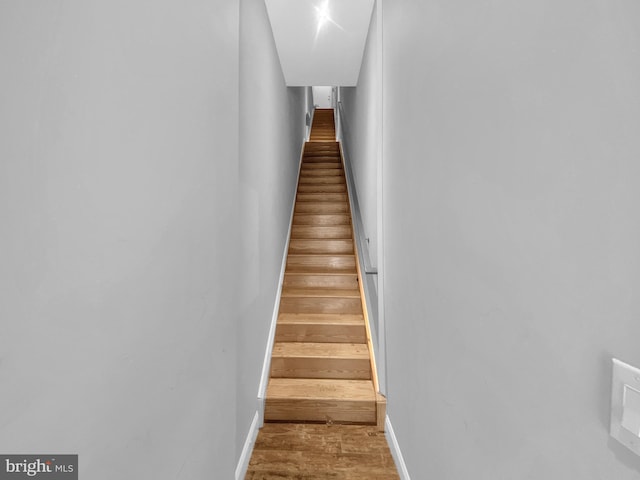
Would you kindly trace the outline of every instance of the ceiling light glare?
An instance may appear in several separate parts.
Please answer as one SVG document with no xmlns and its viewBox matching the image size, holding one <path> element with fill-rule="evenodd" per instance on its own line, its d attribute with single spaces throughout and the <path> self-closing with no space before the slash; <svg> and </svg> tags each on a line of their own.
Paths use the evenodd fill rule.
<svg viewBox="0 0 640 480">
<path fill-rule="evenodd" d="M 315 7 L 318 25 L 318 30 L 322 29 L 325 24 L 331 20 L 329 9 L 329 0 L 324 0 L 319 6 Z"/>
</svg>

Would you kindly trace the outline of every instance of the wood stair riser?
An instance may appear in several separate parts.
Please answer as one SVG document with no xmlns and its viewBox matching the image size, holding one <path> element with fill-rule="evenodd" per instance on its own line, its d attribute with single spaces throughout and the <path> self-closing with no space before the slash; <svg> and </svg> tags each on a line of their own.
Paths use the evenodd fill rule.
<svg viewBox="0 0 640 480">
<path fill-rule="evenodd" d="M 346 196 L 347 192 L 347 188 L 346 184 L 303 184 L 298 186 L 298 200 L 301 194 L 314 194 L 314 193 L 323 195 L 328 194 L 341 194 Z M 320 198 L 313 201 L 334 201 L 329 198 L 325 199 Z M 306 201 L 303 198 L 301 201 L 302 202 Z"/>
<path fill-rule="evenodd" d="M 323 145 L 315 144 L 315 148 L 306 148 L 303 154 L 304 157 L 311 156 L 330 156 L 336 158 L 340 161 L 340 151 L 339 147 L 335 147 L 331 146 L 330 142 L 327 142 Z"/>
<path fill-rule="evenodd" d="M 336 156 L 328 155 L 325 153 L 321 155 L 305 155 L 302 160 L 302 165 L 305 166 L 311 163 L 334 163 L 342 166 L 342 162 L 340 160 L 340 156 Z"/>
<path fill-rule="evenodd" d="M 265 421 L 306 422 L 351 424 L 363 424 L 376 425 L 376 402 L 344 399 L 331 399 L 327 400 L 317 399 L 276 399 L 267 397 L 265 404 Z"/>
<path fill-rule="evenodd" d="M 315 148 L 328 148 L 332 147 L 334 148 L 338 148 L 339 143 L 336 141 L 332 141 L 334 142 L 326 142 L 322 145 L 314 145 L 306 144 L 307 146 L 308 147 L 312 149 Z"/>
<path fill-rule="evenodd" d="M 287 259 L 286 268 L 286 273 L 356 273 L 355 257 L 351 255 L 288 255 Z M 308 228 L 339 228 L 337 227 L 305 227 Z"/>
<path fill-rule="evenodd" d="M 304 173 L 310 172 L 316 170 L 335 170 L 343 172 L 343 168 L 341 163 L 337 162 L 323 163 L 317 162 L 313 162 L 305 163 L 304 160 L 301 168 L 301 172 Z"/>
<path fill-rule="evenodd" d="M 344 184 L 345 180 L 343 176 L 323 176 L 319 177 L 311 176 L 301 176 L 299 181 L 299 185 L 315 185 L 322 184 L 320 185 L 331 184 Z"/>
<path fill-rule="evenodd" d="M 350 289 L 358 292 L 359 285 L 356 274 L 319 275 L 317 274 L 298 274 L 286 273 L 284 277 L 283 288 L 305 288 L 312 289 L 316 288 L 321 289 L 340 289 L 345 290 Z"/>
<path fill-rule="evenodd" d="M 362 305 L 360 299 L 348 298 L 320 297 L 281 297 L 279 313 L 320 313 L 343 314 L 362 314 Z"/>
<path fill-rule="evenodd" d="M 354 379 L 367 380 L 371 378 L 369 355 L 366 344 L 320 343 L 302 342 L 298 343 L 284 342 L 285 343 L 275 343 L 271 365 L 271 378 L 277 378 Z"/>
<path fill-rule="evenodd" d="M 349 214 L 349 206 L 347 202 L 318 202 L 314 203 L 308 202 L 298 202 L 295 208 L 295 215 L 304 214 L 319 214 L 323 215 L 332 214 Z"/>
<path fill-rule="evenodd" d="M 371 378 L 369 359 L 346 359 L 304 358 L 284 358 L 273 356 L 271 363 L 271 378 L 313 378 L 336 379 L 357 379 L 366 380 Z"/>
<path fill-rule="evenodd" d="M 310 297 L 315 298 L 334 298 L 347 299 L 345 298 L 359 299 L 360 293 L 357 288 L 316 287 L 309 287 L 305 286 L 301 287 L 296 287 L 288 286 L 283 288 L 282 293 L 282 297 L 291 298 L 306 298 Z M 290 275 L 294 275 L 291 272 Z"/>
<path fill-rule="evenodd" d="M 345 193 L 332 193 L 310 192 L 301 192 L 299 188 L 299 192 L 296 198 L 297 201 L 302 202 L 348 202 L 348 198 L 346 193 L 346 189 L 344 189 Z"/>
<path fill-rule="evenodd" d="M 265 421 L 302 421 L 334 423 L 355 423 L 376 424 L 376 395 L 373 389 L 371 381 L 365 380 L 302 379 L 272 378 L 267 388 L 267 396 L 265 404 Z"/>
<path fill-rule="evenodd" d="M 299 213 L 294 215 L 293 221 L 293 225 L 305 225 L 326 226 L 347 225 L 351 225 L 351 219 L 349 214 L 331 214 Z"/>
<path fill-rule="evenodd" d="M 291 238 L 289 246 L 289 254 L 354 254 L 353 243 L 351 239 L 340 239 L 336 240 L 326 239 L 321 240 L 313 239 L 301 239 Z"/>
<path fill-rule="evenodd" d="M 313 177 L 324 176 L 335 176 L 344 178 L 344 174 L 342 168 L 310 168 L 304 164 L 301 170 L 301 178 Z"/>
<path fill-rule="evenodd" d="M 363 322 L 359 324 L 303 323 L 295 323 L 277 324 L 275 338 L 275 342 L 299 342 L 334 343 L 366 343 L 366 330 Z"/>
<path fill-rule="evenodd" d="M 320 314 L 280 313 L 278 317 L 276 329 L 276 342 L 300 342 L 333 343 L 366 343 L 366 330 L 362 314 Z"/>
<path fill-rule="evenodd" d="M 351 226 L 347 225 L 329 226 L 292 225 L 291 239 L 348 239 L 352 238 L 352 231 Z"/>
</svg>

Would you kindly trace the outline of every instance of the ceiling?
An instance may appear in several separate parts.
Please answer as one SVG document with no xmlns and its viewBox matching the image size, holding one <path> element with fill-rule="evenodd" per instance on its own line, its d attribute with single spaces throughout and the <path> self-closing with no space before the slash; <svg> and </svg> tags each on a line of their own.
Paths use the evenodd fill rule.
<svg viewBox="0 0 640 480">
<path fill-rule="evenodd" d="M 357 82 L 373 7 L 374 0 L 265 0 L 278 54 L 287 86 L 355 86 Z"/>
</svg>

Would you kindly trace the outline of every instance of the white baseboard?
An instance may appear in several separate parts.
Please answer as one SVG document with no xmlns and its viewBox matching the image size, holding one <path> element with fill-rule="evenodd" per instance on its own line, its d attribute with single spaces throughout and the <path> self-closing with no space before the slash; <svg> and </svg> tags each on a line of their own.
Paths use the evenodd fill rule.
<svg viewBox="0 0 640 480">
<path fill-rule="evenodd" d="M 386 416 L 385 421 L 385 435 L 389 444 L 392 456 L 394 460 L 400 476 L 401 480 L 411 480 L 401 452 L 400 447 L 394 432 L 389 416 Z"/>
<path fill-rule="evenodd" d="M 253 449 L 259 430 L 259 413 L 256 411 L 244 444 L 235 472 L 235 480 L 242 480 L 245 478 L 248 467 Z"/>
<path fill-rule="evenodd" d="M 291 210 L 289 226 L 285 243 L 282 260 L 280 274 L 269 333 L 266 346 L 260 383 L 258 393 L 258 402 L 259 428 L 264 424 L 264 407 L 266 396 L 266 392 L 270 375 L 270 367 L 271 355 L 274 343 L 276 327 L 285 272 L 293 221 L 297 191 L 297 180 Z M 304 152 L 305 142 L 303 141 L 301 148 L 299 159 L 297 179 L 299 179 L 303 156 Z"/>
</svg>

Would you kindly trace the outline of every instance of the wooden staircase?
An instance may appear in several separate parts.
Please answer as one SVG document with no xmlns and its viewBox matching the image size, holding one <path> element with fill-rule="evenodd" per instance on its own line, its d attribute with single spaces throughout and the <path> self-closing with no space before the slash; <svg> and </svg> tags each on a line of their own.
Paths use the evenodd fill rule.
<svg viewBox="0 0 640 480">
<path fill-rule="evenodd" d="M 310 142 L 324 142 L 335 143 L 336 137 L 333 109 L 316 109 L 314 114 L 312 127 L 310 137 Z"/>
<path fill-rule="evenodd" d="M 334 111 L 317 109 L 315 113 L 309 142 L 305 146 L 298 185 L 292 229 L 281 298 L 265 406 L 265 421 L 342 423 L 349 424 L 376 424 L 383 429 L 386 403 L 378 391 L 369 333 L 366 322 L 360 275 L 354 244 L 349 202 L 339 143 L 335 141 Z"/>
</svg>

